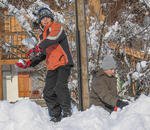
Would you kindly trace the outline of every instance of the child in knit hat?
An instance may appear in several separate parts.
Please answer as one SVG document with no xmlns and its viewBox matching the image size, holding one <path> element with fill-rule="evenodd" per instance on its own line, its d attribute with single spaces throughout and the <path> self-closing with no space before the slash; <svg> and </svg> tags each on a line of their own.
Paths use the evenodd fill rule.
<svg viewBox="0 0 150 130">
<path fill-rule="evenodd" d="M 118 107 L 122 109 L 124 106 L 128 105 L 128 102 L 125 102 L 119 99 L 118 100 L 117 89 L 117 81 L 114 75 L 115 75 L 116 63 L 113 57 L 109 55 L 106 55 L 103 60 L 102 63 L 101 69 L 98 71 L 93 79 L 92 86 L 91 84 L 90 99 L 90 103 L 91 105 L 100 106 L 106 110 L 111 113 L 112 111 L 116 111 Z"/>
</svg>

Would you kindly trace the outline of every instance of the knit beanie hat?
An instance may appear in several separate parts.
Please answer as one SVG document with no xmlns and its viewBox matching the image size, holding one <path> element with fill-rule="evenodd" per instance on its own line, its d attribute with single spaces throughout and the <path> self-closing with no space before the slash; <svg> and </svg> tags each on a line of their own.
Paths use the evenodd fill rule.
<svg viewBox="0 0 150 130">
<path fill-rule="evenodd" d="M 104 70 L 115 69 L 116 67 L 116 63 L 113 57 L 109 55 L 106 55 L 103 60 L 102 63 L 102 69 Z"/>
<path fill-rule="evenodd" d="M 44 7 L 44 8 L 39 9 L 38 14 L 38 21 L 40 25 L 42 19 L 45 17 L 49 17 L 53 20 L 52 21 L 54 20 L 54 15 L 51 11 L 50 9 Z"/>
</svg>

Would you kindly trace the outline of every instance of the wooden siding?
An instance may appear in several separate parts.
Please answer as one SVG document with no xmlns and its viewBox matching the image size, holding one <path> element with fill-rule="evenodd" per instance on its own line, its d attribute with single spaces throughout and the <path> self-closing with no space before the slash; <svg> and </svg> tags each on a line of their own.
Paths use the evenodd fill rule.
<svg viewBox="0 0 150 130">
<path fill-rule="evenodd" d="M 31 93 L 31 82 L 30 77 L 28 73 L 19 73 L 18 76 L 18 87 L 19 93 L 18 91 L 19 97 L 30 97 Z"/>
</svg>

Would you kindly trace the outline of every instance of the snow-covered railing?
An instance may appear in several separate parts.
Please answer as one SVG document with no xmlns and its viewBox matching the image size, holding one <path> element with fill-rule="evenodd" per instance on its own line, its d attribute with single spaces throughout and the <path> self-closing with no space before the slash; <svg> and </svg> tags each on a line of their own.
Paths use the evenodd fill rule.
<svg viewBox="0 0 150 130">
<path fill-rule="evenodd" d="M 119 45 L 112 42 L 110 42 L 109 45 L 110 48 L 114 50 L 119 50 L 117 51 L 123 52 L 123 50 L 126 54 L 134 57 L 142 60 L 144 59 L 148 59 L 149 56 L 150 58 L 150 54 L 147 54 L 141 51 L 139 51 L 133 48 L 125 47 L 122 45 L 123 46 L 120 45 L 119 47 Z"/>
</svg>

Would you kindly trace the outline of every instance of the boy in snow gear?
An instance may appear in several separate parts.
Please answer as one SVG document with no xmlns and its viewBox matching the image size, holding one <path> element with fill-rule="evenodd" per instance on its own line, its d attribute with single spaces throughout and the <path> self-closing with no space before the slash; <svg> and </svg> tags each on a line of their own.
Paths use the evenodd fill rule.
<svg viewBox="0 0 150 130">
<path fill-rule="evenodd" d="M 93 79 L 93 80 L 90 93 L 90 103 L 91 105 L 100 106 L 104 108 L 106 110 L 111 113 L 111 112 L 115 110 L 116 111 L 118 107 L 122 108 L 127 105 L 128 105 L 128 103 L 120 100 L 117 95 L 117 81 L 114 75 L 115 73 L 116 63 L 112 56 L 106 55 L 103 60 L 102 63 L 102 67 L 95 75 Z"/>
<path fill-rule="evenodd" d="M 56 122 L 60 121 L 62 117 L 66 117 L 71 115 L 71 100 L 69 91 L 68 86 L 68 79 L 70 75 L 71 67 L 73 67 L 73 62 L 71 54 L 69 50 L 69 47 L 67 37 L 63 28 L 61 24 L 55 22 L 54 20 L 54 16 L 50 10 L 46 8 L 43 8 L 39 10 L 38 15 L 38 20 L 39 24 L 42 28 L 42 33 L 40 36 L 40 42 L 38 46 L 36 46 L 36 50 L 39 54 L 32 58 L 27 62 L 31 61 L 30 62 L 26 67 L 33 67 L 40 63 L 42 61 L 46 59 L 47 70 L 46 81 L 45 86 L 43 92 L 43 96 L 45 100 L 48 107 L 49 114 L 52 118 L 50 119 L 55 122 Z M 30 50 L 31 52 L 35 50 Z M 20 65 L 17 66 L 21 67 Z M 17 62 L 16 65 L 18 64 Z"/>
</svg>

